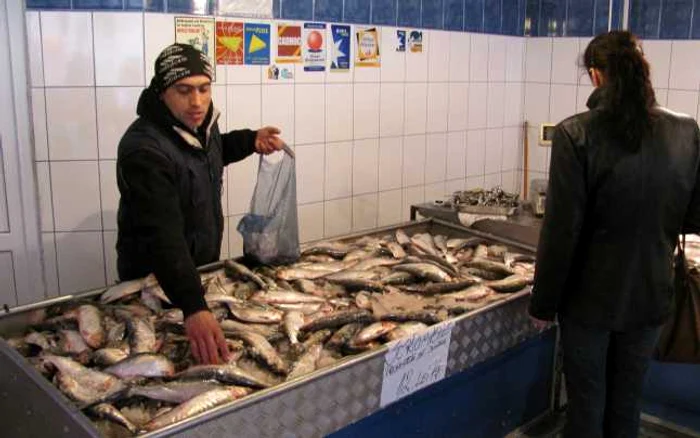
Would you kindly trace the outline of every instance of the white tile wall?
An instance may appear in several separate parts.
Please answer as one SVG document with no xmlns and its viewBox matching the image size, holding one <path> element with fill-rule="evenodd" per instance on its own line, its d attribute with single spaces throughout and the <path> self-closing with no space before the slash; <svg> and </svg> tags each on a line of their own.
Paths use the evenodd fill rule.
<svg viewBox="0 0 700 438">
<path fill-rule="evenodd" d="M 686 114 L 693 118 L 697 118 L 698 98 L 698 91 L 676 90 L 668 90 L 667 105 L 672 110 Z"/>
<path fill-rule="evenodd" d="M 486 182 L 507 181 L 518 168 L 518 144 L 517 127 L 522 119 L 526 44 L 523 38 L 424 30 L 422 53 L 396 52 L 395 28 L 381 27 L 382 64 L 380 68 L 352 68 L 349 73 L 306 74 L 301 66 L 294 66 L 295 80 L 275 81 L 267 78 L 266 69 L 256 66 L 218 66 L 213 98 L 222 115 L 218 125 L 222 131 L 271 125 L 281 128 L 283 138 L 296 152 L 300 233 L 303 242 L 396 223 L 408 219 L 410 205 L 429 199 L 440 199 L 450 192 Z M 143 87 L 151 81 L 155 57 L 174 40 L 174 14 L 103 12 L 29 12 L 26 16 L 29 35 L 34 143 L 47 294 L 64 294 L 116 282 L 116 212 L 118 204 L 115 169 L 117 147 L 124 130 L 136 119 L 136 105 Z M 228 167 L 224 176 L 223 205 L 227 217 L 221 257 L 241 255 L 241 240 L 235 226 L 249 207 L 256 179 L 258 155 Z M 515 137 L 500 132 L 510 125 Z M 492 174 L 485 178 L 486 165 Z M 89 269 L 88 275 L 75 275 Z"/>
<path fill-rule="evenodd" d="M 649 40 L 642 43 L 643 50 L 648 61 L 651 67 L 651 71 L 652 85 L 656 88 L 668 88 L 669 84 L 671 55 L 671 43 L 666 41 L 659 41 Z"/>
<path fill-rule="evenodd" d="M 698 55 L 700 52 L 700 41 L 674 41 L 672 44 L 669 83 L 668 87 L 672 89 L 677 89 L 697 91 L 700 87 L 700 58 Z"/>
<path fill-rule="evenodd" d="M 525 81 L 532 82 L 549 83 L 552 76 L 552 38 L 526 38 L 526 54 Z"/>
</svg>

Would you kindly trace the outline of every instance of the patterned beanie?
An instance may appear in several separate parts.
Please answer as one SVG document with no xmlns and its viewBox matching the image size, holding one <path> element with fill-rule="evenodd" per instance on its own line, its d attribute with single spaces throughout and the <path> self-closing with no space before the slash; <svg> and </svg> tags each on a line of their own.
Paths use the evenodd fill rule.
<svg viewBox="0 0 700 438">
<path fill-rule="evenodd" d="M 176 82 L 184 78 L 197 75 L 204 75 L 212 79 L 212 67 L 206 55 L 191 45 L 176 43 L 167 47 L 160 53 L 155 62 L 155 74 L 152 83 L 158 93 L 161 93 Z"/>
</svg>

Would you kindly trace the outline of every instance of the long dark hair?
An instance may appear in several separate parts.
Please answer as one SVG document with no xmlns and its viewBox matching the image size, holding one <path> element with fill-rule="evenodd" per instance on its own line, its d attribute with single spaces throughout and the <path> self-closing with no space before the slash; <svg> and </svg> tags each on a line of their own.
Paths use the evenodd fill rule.
<svg viewBox="0 0 700 438">
<path fill-rule="evenodd" d="M 609 132 L 626 145 L 635 150 L 639 147 L 642 137 L 651 127 L 653 115 L 651 109 L 657 104 L 650 78 L 650 67 L 645 58 L 636 36 L 626 31 L 612 31 L 596 36 L 588 45 L 583 56 L 583 63 L 589 74 L 592 68 L 600 70 L 604 78 L 601 93 L 603 113 Z"/>
</svg>

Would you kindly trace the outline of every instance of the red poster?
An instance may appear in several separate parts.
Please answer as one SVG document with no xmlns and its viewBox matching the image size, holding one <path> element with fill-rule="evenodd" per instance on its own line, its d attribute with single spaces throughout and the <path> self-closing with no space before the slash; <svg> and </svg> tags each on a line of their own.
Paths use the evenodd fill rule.
<svg viewBox="0 0 700 438">
<path fill-rule="evenodd" d="M 243 23 L 237 22 L 216 22 L 216 63 L 222 65 L 242 65 L 244 62 L 244 40 Z"/>
</svg>

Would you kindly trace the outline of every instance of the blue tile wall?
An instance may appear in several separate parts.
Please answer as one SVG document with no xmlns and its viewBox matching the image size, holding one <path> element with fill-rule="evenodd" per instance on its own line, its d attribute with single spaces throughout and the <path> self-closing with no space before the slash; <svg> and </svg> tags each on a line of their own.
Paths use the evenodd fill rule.
<svg viewBox="0 0 700 438">
<path fill-rule="evenodd" d="M 526 7 L 526 17 L 524 29 L 524 34 L 527 36 L 538 36 L 540 8 L 541 4 L 540 0 L 527 0 Z"/>
<path fill-rule="evenodd" d="M 90 9 L 113 10 L 121 10 L 124 8 L 124 4 L 123 0 L 74 0 L 72 5 L 74 9 Z"/>
<path fill-rule="evenodd" d="M 691 30 L 691 39 L 700 39 L 700 0 L 694 0 L 694 9 L 692 25 Z"/>
<path fill-rule="evenodd" d="M 280 18 L 296 20 L 313 20 L 313 0 L 281 0 L 281 16 Z"/>
<path fill-rule="evenodd" d="M 465 0 L 464 25 L 464 30 L 470 32 L 484 32 L 484 0 Z"/>
<path fill-rule="evenodd" d="M 276 18 L 280 18 L 281 16 L 281 3 L 280 5 L 281 0 L 273 0 L 273 17 Z"/>
<path fill-rule="evenodd" d="M 429 0 L 422 2 L 422 27 L 430 29 L 443 29 L 443 0 Z"/>
<path fill-rule="evenodd" d="M 502 12 L 501 33 L 506 35 L 523 36 L 523 28 L 525 17 L 525 6 L 526 0 L 502 0 Z"/>
<path fill-rule="evenodd" d="M 455 31 L 462 31 L 464 27 L 464 0 L 445 0 L 444 9 L 444 24 L 446 30 Z"/>
<path fill-rule="evenodd" d="M 344 10 L 343 21 L 350 23 L 361 23 L 366 24 L 370 22 L 370 0 L 344 0 Z"/>
<path fill-rule="evenodd" d="M 398 26 L 413 27 L 421 27 L 421 0 L 400 0 L 398 4 L 398 17 L 397 15 Z"/>
<path fill-rule="evenodd" d="M 612 16 L 611 25 L 611 30 L 619 30 L 623 28 L 622 18 L 624 14 L 624 0 L 613 0 Z M 599 30 L 601 31 L 596 33 L 601 32 L 605 30 Z M 604 0 L 601 1 L 605 2 Z"/>
<path fill-rule="evenodd" d="M 634 33 L 643 38 L 658 38 L 660 34 L 659 30 L 661 6 L 661 0 L 636 0 L 630 4 L 630 19 L 629 17 L 630 30 Z"/>
<path fill-rule="evenodd" d="M 26 7 L 29 9 L 70 9 L 71 5 L 70 0 L 26 0 Z"/>
<path fill-rule="evenodd" d="M 596 8 L 596 0 L 569 0 L 567 7 L 567 11 L 565 27 L 565 34 L 568 36 L 587 36 L 592 35 L 594 23 L 594 13 L 598 12 Z"/>
<path fill-rule="evenodd" d="M 497 34 L 501 33 L 502 13 L 502 0 L 489 0 L 485 2 L 484 13 L 484 31 L 487 33 L 492 33 Z"/>
<path fill-rule="evenodd" d="M 665 39 L 686 39 L 690 37 L 691 22 L 693 7 L 692 2 L 685 0 L 665 0 L 662 5 L 661 13 L 660 32 L 660 38 Z"/>
<path fill-rule="evenodd" d="M 315 0 L 313 21 L 336 22 L 342 21 L 343 11 L 343 6 L 342 1 L 334 0 Z"/>
<path fill-rule="evenodd" d="M 540 11 L 540 16 L 538 33 L 542 36 L 564 36 L 564 24 L 566 16 L 566 0 L 542 0 Z"/>
<path fill-rule="evenodd" d="M 396 26 L 397 20 L 397 8 L 396 10 L 397 0 L 373 0 L 371 10 L 371 24 L 381 25 Z"/>
<path fill-rule="evenodd" d="M 594 21 L 593 36 L 608 31 L 609 19 L 610 13 L 609 0 L 595 0 L 594 9 Z M 619 10 L 618 12 L 621 12 L 621 8 L 624 4 L 623 2 L 619 1 L 617 6 Z M 613 7 L 616 7 L 615 3 L 613 3 Z M 620 22 L 619 27 L 621 23 L 621 19 Z M 613 25 L 613 29 L 615 28 Z"/>
</svg>

